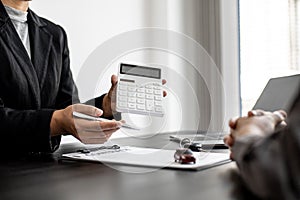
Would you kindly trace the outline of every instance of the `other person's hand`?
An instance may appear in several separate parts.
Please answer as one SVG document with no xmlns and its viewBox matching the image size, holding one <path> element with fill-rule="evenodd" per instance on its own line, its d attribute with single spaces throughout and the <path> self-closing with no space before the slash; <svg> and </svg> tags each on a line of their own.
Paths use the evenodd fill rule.
<svg viewBox="0 0 300 200">
<path fill-rule="evenodd" d="M 263 137 L 268 135 L 269 134 L 274 132 L 276 128 L 281 128 L 285 126 L 286 125 L 284 121 L 286 119 L 287 115 L 285 111 L 281 110 L 273 112 L 269 112 L 261 110 L 253 110 L 248 112 L 248 116 L 246 117 L 232 118 L 229 122 L 229 126 L 231 129 L 230 134 L 224 137 L 224 143 L 231 149 L 234 144 L 236 138 L 239 137 L 249 135 L 258 135 Z M 232 160 L 233 158 L 232 152 L 230 156 Z"/>
<path fill-rule="evenodd" d="M 113 115 L 116 111 L 116 88 L 118 80 L 118 78 L 116 75 L 112 75 L 111 78 L 111 87 L 108 93 L 104 96 L 102 105 L 103 111 L 104 111 L 103 116 L 107 118 L 112 117 Z M 167 92 L 165 91 L 163 91 L 163 97 L 167 96 Z M 164 78 L 162 81 L 163 86 L 165 83 L 166 85 L 166 81 Z"/>
<path fill-rule="evenodd" d="M 73 111 L 79 112 L 85 114 L 96 117 L 100 117 L 103 113 L 102 110 L 92 106 L 80 104 L 74 104 L 64 109 L 55 111 L 52 116 L 50 126 L 51 132 L 51 136 L 63 135 L 64 134 L 70 134 L 82 142 L 88 144 L 98 144 L 106 142 L 113 132 L 114 132 L 120 128 L 123 122 L 121 121 L 117 121 L 113 120 L 108 122 L 104 122 L 87 120 L 73 117 Z"/>
</svg>

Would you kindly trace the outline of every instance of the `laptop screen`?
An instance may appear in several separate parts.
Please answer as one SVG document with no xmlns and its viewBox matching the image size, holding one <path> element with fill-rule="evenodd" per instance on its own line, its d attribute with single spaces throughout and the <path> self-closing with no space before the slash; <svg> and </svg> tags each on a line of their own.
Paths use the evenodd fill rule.
<svg viewBox="0 0 300 200">
<path fill-rule="evenodd" d="M 290 76 L 285 77 L 273 78 L 269 80 L 263 91 L 253 108 L 254 109 L 262 109 L 268 111 L 273 111 L 277 110 L 282 109 L 289 113 L 290 108 L 300 89 L 299 87 L 300 85 L 300 74 L 296 75 Z"/>
</svg>

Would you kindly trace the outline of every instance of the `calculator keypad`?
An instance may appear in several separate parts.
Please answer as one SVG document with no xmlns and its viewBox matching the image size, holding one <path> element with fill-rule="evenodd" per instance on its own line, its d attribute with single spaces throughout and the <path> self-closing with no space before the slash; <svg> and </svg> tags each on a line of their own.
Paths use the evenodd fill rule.
<svg viewBox="0 0 300 200">
<path fill-rule="evenodd" d="M 142 85 L 138 85 L 134 83 L 125 82 L 120 80 L 118 85 L 117 102 L 117 111 L 141 114 L 149 115 L 147 114 L 158 116 L 163 116 L 162 91 L 162 86 L 158 83 L 153 83 Z"/>
</svg>

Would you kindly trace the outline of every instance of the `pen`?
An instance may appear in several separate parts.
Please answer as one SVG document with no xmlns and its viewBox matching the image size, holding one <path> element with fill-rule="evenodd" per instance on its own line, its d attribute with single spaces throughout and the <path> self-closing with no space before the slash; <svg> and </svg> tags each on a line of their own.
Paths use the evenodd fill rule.
<svg viewBox="0 0 300 200">
<path fill-rule="evenodd" d="M 191 150 L 199 148 L 206 149 L 228 149 L 228 147 L 223 143 L 216 143 L 210 142 L 212 143 L 207 143 L 207 141 L 200 141 L 194 142 L 192 141 L 188 138 L 184 138 L 182 139 L 178 137 L 174 136 L 170 136 L 170 140 L 178 143 L 182 146 L 187 146 L 191 148 Z"/>
<path fill-rule="evenodd" d="M 95 117 L 81 113 L 74 111 L 73 114 L 74 117 L 88 120 L 99 121 L 111 121 L 109 120 L 104 118 L 96 117 Z"/>
<path fill-rule="evenodd" d="M 111 121 L 111 120 L 99 117 L 95 117 L 81 113 L 74 111 L 73 114 L 74 117 L 88 120 L 98 121 L 103 122 L 107 122 Z M 135 130 L 141 130 L 138 128 L 134 127 L 127 124 L 122 124 L 122 127 Z"/>
</svg>

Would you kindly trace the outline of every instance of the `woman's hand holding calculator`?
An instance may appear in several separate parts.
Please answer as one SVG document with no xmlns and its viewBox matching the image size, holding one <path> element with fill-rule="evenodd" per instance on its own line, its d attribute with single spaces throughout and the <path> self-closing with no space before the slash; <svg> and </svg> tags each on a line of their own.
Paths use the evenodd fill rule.
<svg viewBox="0 0 300 200">
<path fill-rule="evenodd" d="M 109 139 L 111 135 L 121 127 L 136 129 L 127 125 L 123 122 L 125 121 L 105 120 L 98 117 L 110 118 L 114 116 L 112 115 L 117 112 L 116 109 L 116 94 L 118 79 L 117 75 L 111 75 L 111 87 L 108 93 L 104 96 L 102 105 L 103 111 L 93 106 L 86 105 L 82 104 L 75 104 L 68 107 L 64 109 L 55 111 L 52 116 L 51 120 L 50 125 L 51 136 L 56 136 L 61 135 L 70 134 L 82 142 L 86 144 L 100 144 L 105 142 Z M 90 117 L 98 118 L 99 120 L 83 118 L 85 117 L 75 116 L 74 113 L 77 113 L 89 116 Z M 167 95 L 166 91 L 163 91 L 163 98 Z M 166 83 L 166 79 L 162 79 L 162 84 Z"/>
</svg>

